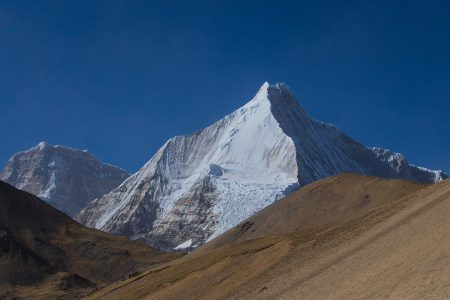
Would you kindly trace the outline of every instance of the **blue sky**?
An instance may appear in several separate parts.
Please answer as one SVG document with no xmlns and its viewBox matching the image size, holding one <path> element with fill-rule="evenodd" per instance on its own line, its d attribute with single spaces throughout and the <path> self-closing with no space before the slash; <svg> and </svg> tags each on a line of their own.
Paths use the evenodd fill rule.
<svg viewBox="0 0 450 300">
<path fill-rule="evenodd" d="M 0 1 L 0 160 L 4 162 L 15 152 L 31 147 L 41 141 L 87 149 L 103 161 L 121 166 L 132 172 L 142 166 L 168 138 L 201 129 L 241 106 L 253 96 L 264 81 L 287 83 L 309 114 L 317 119 L 335 124 L 346 133 L 366 145 L 385 147 L 405 154 L 411 162 L 428 167 L 450 171 L 450 72 L 449 3 L 436 1 L 174 1 L 6 1 Z"/>
</svg>

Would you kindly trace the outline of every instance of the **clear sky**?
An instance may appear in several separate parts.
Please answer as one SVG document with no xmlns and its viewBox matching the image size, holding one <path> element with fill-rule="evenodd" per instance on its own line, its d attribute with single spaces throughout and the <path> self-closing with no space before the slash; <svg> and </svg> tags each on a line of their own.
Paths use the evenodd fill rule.
<svg viewBox="0 0 450 300">
<path fill-rule="evenodd" d="M 220 1 L 33 1 L 4 0 L 0 2 L 0 159 L 3 163 L 15 152 L 31 147 L 41 141 L 87 149 L 103 161 L 117 165 L 133 172 L 142 166 L 168 138 L 201 129 L 241 106 L 253 96 L 264 81 L 288 83 L 302 105 L 314 118 L 335 124 L 347 134 L 366 145 L 385 147 L 405 154 L 411 162 L 428 167 L 450 171 L 450 6 L 448 1 Z"/>
</svg>

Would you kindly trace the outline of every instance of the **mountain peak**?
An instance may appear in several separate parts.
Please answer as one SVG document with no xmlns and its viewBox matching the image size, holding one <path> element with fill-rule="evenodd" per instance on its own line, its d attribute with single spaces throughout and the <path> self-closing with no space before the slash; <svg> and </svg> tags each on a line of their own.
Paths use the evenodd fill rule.
<svg viewBox="0 0 450 300">
<path fill-rule="evenodd" d="M 256 101 L 260 100 L 259 101 L 266 99 L 268 95 L 268 90 L 270 86 L 270 85 L 266 80 L 261 86 L 255 96 L 252 100 Z"/>
<path fill-rule="evenodd" d="M 310 118 L 300 106 L 286 84 L 280 83 L 271 85 L 266 81 L 260 88 L 253 99 L 237 110 L 206 128 L 189 135 L 174 137 L 159 150 L 143 168 L 109 193 L 91 202 L 77 217 L 80 222 L 99 229 L 140 239 L 161 249 L 170 250 L 183 248 L 188 244 L 193 248 L 217 236 L 294 189 L 317 180 L 344 172 L 349 172 L 395 178 L 407 178 L 427 182 L 434 182 L 436 176 L 429 171 L 420 169 L 405 163 L 399 168 L 379 158 L 369 149 L 329 125 Z"/>
<path fill-rule="evenodd" d="M 281 107 L 283 106 L 289 110 L 301 108 L 299 110 L 304 111 L 301 107 L 287 84 L 280 82 L 272 85 L 266 81 L 262 85 L 251 102 L 261 102 L 268 101 L 270 104 L 271 110 L 283 110 Z"/>
<path fill-rule="evenodd" d="M 43 141 L 39 143 L 36 147 L 40 149 L 41 150 L 47 146 L 48 146 L 48 143 L 44 141 Z"/>
<path fill-rule="evenodd" d="M 266 81 L 261 85 L 256 95 L 257 96 L 267 96 L 270 92 L 275 93 L 287 95 L 294 97 L 288 85 L 284 83 L 280 82 L 273 84 L 273 85 Z"/>
<path fill-rule="evenodd" d="M 260 88 L 260 90 L 267 90 L 270 85 L 271 84 L 267 81 L 265 81 Z"/>
</svg>

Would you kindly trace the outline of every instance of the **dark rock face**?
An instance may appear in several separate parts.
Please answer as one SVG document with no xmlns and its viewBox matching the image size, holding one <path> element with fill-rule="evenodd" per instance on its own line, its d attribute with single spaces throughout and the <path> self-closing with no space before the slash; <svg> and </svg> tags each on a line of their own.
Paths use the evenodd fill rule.
<svg viewBox="0 0 450 300">
<path fill-rule="evenodd" d="M 13 185 L 18 188 L 29 192 L 39 197 L 56 208 L 73 217 L 90 201 L 110 191 L 124 181 L 128 176 L 127 172 L 117 167 L 105 164 L 97 160 L 93 155 L 86 151 L 59 146 L 55 146 L 44 143 L 40 144 L 28 150 L 15 154 L 7 163 L 0 175 L 0 179 Z"/>
<path fill-rule="evenodd" d="M 168 251 L 175 249 L 184 251 L 189 250 L 194 246 L 203 243 L 215 230 L 218 222 L 217 217 L 212 210 L 219 200 L 219 196 L 215 193 L 216 189 L 209 176 L 207 176 L 195 184 L 191 193 L 177 200 L 174 206 L 177 209 L 173 209 L 163 221 L 157 222 L 155 227 L 150 234 L 143 236 L 142 240 L 149 244 L 154 245 L 154 247 Z M 180 248 L 175 247 L 187 242 L 190 245 Z"/>
</svg>

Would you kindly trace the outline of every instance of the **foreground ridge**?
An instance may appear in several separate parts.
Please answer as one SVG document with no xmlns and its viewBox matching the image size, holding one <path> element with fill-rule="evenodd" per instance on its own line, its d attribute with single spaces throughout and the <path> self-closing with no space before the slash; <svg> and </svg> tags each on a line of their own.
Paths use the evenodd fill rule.
<svg viewBox="0 0 450 300">
<path fill-rule="evenodd" d="M 19 190 L 4 182 L 0 181 L 0 299 L 79 299 L 83 296 L 107 284 L 127 277 L 131 274 L 137 274 L 144 268 L 157 265 L 181 256 L 177 253 L 166 254 L 137 241 L 131 241 L 126 238 L 114 236 L 97 230 L 87 228 L 76 222 L 68 216 L 54 208 L 35 196 L 24 191 Z"/>
<path fill-rule="evenodd" d="M 116 283 L 91 295 L 88 299 L 279 299 L 419 299 L 423 298 L 442 299 L 448 298 L 449 292 L 447 280 L 450 269 L 448 255 L 450 222 L 448 216 L 450 209 L 450 180 L 435 184 L 425 185 L 403 180 L 396 180 L 347 174 L 343 174 L 312 183 L 280 200 L 188 255 L 125 281 Z"/>
</svg>

